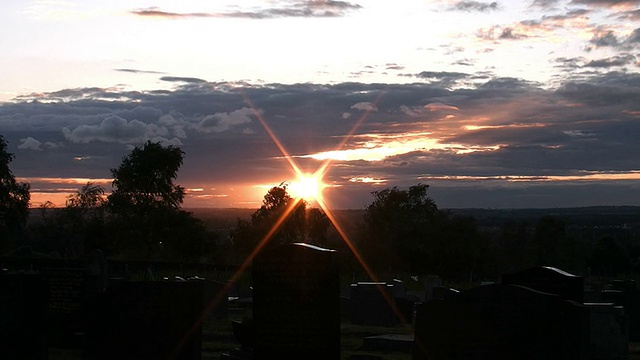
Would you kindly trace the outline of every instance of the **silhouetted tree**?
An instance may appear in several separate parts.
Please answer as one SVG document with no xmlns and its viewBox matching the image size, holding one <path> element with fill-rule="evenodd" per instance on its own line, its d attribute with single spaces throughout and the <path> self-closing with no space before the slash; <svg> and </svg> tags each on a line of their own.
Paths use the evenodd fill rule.
<svg viewBox="0 0 640 360">
<path fill-rule="evenodd" d="M 3 136 L 0 134 L 0 253 L 10 250 L 15 244 L 14 242 L 22 236 L 29 216 L 30 188 L 30 184 L 17 182 L 9 166 L 14 158 L 13 154 L 8 152 L 8 145 Z"/>
<path fill-rule="evenodd" d="M 322 246 L 326 240 L 326 232 L 330 224 L 328 218 L 318 209 L 307 209 L 307 204 L 305 200 L 292 198 L 287 191 L 287 184 L 283 183 L 270 189 L 264 197 L 261 207 L 253 213 L 249 222 L 239 219 L 235 228 L 232 233 L 235 252 L 240 262 L 257 247 L 261 241 L 265 241 L 264 248 L 269 248 L 288 243 L 297 242 L 307 242 Z M 272 231 L 271 237 L 266 236 Z"/>
<path fill-rule="evenodd" d="M 406 190 L 401 190 L 395 187 L 373 192 L 374 200 L 366 209 L 364 217 L 365 225 L 364 237 L 361 241 L 362 250 L 370 260 L 382 267 L 395 271 L 418 271 L 427 268 L 438 268 L 436 252 L 440 252 L 439 248 L 442 237 L 442 219 L 447 216 L 439 211 L 436 204 L 427 194 L 428 184 L 418 184 Z"/>
<path fill-rule="evenodd" d="M 308 241 L 316 245 L 325 246 L 327 245 L 327 231 L 330 225 L 330 221 L 326 214 L 316 208 L 312 208 L 306 210 L 306 229 L 307 233 Z"/>
<path fill-rule="evenodd" d="M 62 213 L 63 221 L 68 222 L 71 227 L 71 236 L 68 238 L 75 241 L 68 245 L 69 250 L 73 251 L 78 255 L 97 248 L 104 248 L 105 228 L 105 209 L 106 203 L 105 190 L 102 186 L 89 182 L 78 191 L 67 198 L 66 206 Z"/>
<path fill-rule="evenodd" d="M 96 248 L 104 248 L 104 240 L 106 236 L 106 228 L 104 188 L 98 185 L 89 182 L 73 194 L 68 196 L 65 207 L 56 209 L 51 202 L 44 202 L 39 209 L 41 217 L 40 221 L 31 223 L 29 228 L 31 235 L 31 245 L 35 251 L 45 253 L 56 253 L 67 258 L 77 258 Z"/>
<path fill-rule="evenodd" d="M 108 205 L 112 212 L 121 216 L 131 215 L 136 216 L 147 213 L 153 209 L 178 209 L 182 204 L 185 193 L 184 187 L 174 184 L 179 169 L 183 162 L 184 151 L 177 147 L 171 146 L 164 147 L 160 144 L 149 141 L 141 147 L 135 147 L 129 155 L 125 157 L 119 167 L 110 171 L 114 179 L 112 183 L 114 190 L 108 197 Z"/>
<path fill-rule="evenodd" d="M 628 272 L 631 265 L 629 256 L 613 237 L 609 236 L 605 236 L 597 240 L 588 262 L 593 274 L 604 276 L 609 276 L 613 277 Z"/>
<path fill-rule="evenodd" d="M 104 198 L 105 190 L 102 186 L 89 182 L 74 194 L 68 196 L 66 204 L 66 208 L 72 208 L 79 209 L 82 213 L 86 213 L 91 210 L 99 209 L 106 204 L 106 199 Z"/>
<path fill-rule="evenodd" d="M 497 274 L 514 272 L 526 268 L 533 266 L 538 258 L 533 256 L 531 246 L 531 237 L 528 231 L 529 224 L 523 220 L 510 220 L 501 226 L 501 232 L 496 247 L 496 260 L 497 264 L 495 271 Z"/>
<path fill-rule="evenodd" d="M 182 258 L 195 256 L 204 239 L 205 228 L 202 222 L 180 209 L 186 192 L 184 188 L 174 183 L 179 169 L 183 162 L 184 153 L 179 147 L 169 146 L 165 147 L 158 143 L 148 142 L 140 147 L 135 147 L 129 155 L 125 157 L 119 167 L 111 170 L 114 190 L 107 198 L 107 207 L 113 216 L 111 224 L 112 228 L 118 230 L 116 242 L 130 250 L 135 250 L 136 244 L 132 244 L 131 239 L 136 240 L 146 253 L 145 257 L 149 260 L 154 250 L 160 251 L 168 246 L 174 251 L 179 252 Z M 179 251 L 180 246 L 185 247 Z"/>
<path fill-rule="evenodd" d="M 462 216 L 458 217 L 448 217 L 445 221 L 445 228 L 440 250 L 442 252 L 436 255 L 441 259 L 439 272 L 452 278 L 463 279 L 472 278 L 475 276 L 481 276 L 485 273 L 486 267 L 493 258 L 488 245 L 488 239 L 479 231 L 477 221 L 474 217 L 468 216 Z"/>
<path fill-rule="evenodd" d="M 578 272 L 582 270 L 583 260 L 576 243 L 574 239 L 567 234 L 565 223 L 561 219 L 548 215 L 540 218 L 536 224 L 533 242 L 533 248 L 537 256 L 536 261 L 536 265 L 557 267 L 570 272 Z"/>
</svg>

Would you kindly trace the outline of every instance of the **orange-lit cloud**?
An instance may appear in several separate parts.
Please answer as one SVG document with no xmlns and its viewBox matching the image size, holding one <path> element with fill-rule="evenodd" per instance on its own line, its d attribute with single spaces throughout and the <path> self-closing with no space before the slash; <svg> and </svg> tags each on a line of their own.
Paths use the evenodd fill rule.
<svg viewBox="0 0 640 360">
<path fill-rule="evenodd" d="M 364 183 L 379 184 L 383 184 L 387 182 L 387 180 L 382 179 L 378 179 L 371 177 L 353 177 L 348 180 L 349 182 L 354 183 Z"/>
<path fill-rule="evenodd" d="M 578 174 L 572 175 L 537 175 L 533 176 L 521 175 L 507 175 L 485 176 L 451 175 L 443 175 L 423 176 L 420 180 L 457 181 L 498 181 L 519 183 L 522 182 L 600 182 L 613 181 L 636 181 L 640 180 L 640 170 L 636 171 L 622 172 L 594 172 L 584 171 Z"/>
<path fill-rule="evenodd" d="M 441 103 L 437 102 L 438 103 L 430 103 L 424 106 L 424 108 L 430 111 L 435 111 L 452 110 L 454 111 L 459 110 L 458 107 L 451 105 Z"/>
<path fill-rule="evenodd" d="M 442 142 L 442 139 L 436 138 L 429 132 L 417 132 L 413 133 L 390 134 L 386 135 L 374 134 L 360 135 L 354 138 L 357 144 L 354 148 L 342 150 L 334 150 L 301 156 L 312 158 L 317 160 L 356 161 L 360 160 L 369 161 L 381 161 L 391 157 L 418 151 L 444 150 L 460 154 L 479 151 L 489 151 L 498 149 L 498 145 L 484 146 L 471 146 L 467 145 Z"/>
</svg>

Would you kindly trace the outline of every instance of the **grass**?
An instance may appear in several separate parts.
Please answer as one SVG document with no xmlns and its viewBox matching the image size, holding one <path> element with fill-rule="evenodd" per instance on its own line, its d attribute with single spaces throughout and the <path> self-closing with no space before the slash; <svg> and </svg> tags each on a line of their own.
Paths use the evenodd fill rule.
<svg viewBox="0 0 640 360">
<path fill-rule="evenodd" d="M 341 325 L 341 360 L 348 360 L 353 355 L 366 355 L 385 360 L 411 360 L 411 354 L 403 352 L 386 352 L 366 350 L 362 348 L 364 337 L 385 334 L 407 334 L 407 329 L 400 326 L 394 328 L 353 325 L 344 321 Z M 235 311 L 232 308 L 227 319 L 218 319 L 207 321 L 203 324 L 202 339 L 202 360 L 218 360 L 223 353 L 228 353 L 233 349 L 240 346 L 234 337 L 231 322 L 235 320 L 242 320 L 245 313 L 241 311 Z M 76 349 L 67 349 L 49 348 L 49 360 L 82 360 L 82 350 Z"/>
<path fill-rule="evenodd" d="M 362 359 L 397 360 L 411 360 L 412 356 L 410 352 L 392 351 L 379 351 L 363 348 L 364 337 L 389 334 L 407 334 L 411 333 L 411 327 L 398 326 L 394 327 L 379 327 L 355 325 L 343 320 L 341 324 L 341 360 L 349 360 L 358 357 Z M 202 336 L 202 360 L 218 360 L 223 353 L 228 353 L 235 348 L 240 346 L 233 334 L 232 320 L 242 321 L 243 317 L 250 316 L 250 311 L 240 308 L 230 308 L 228 318 L 207 320 L 203 323 Z M 65 349 L 49 348 L 49 360 L 82 360 L 82 350 L 76 349 Z M 634 342 L 629 344 L 629 353 L 628 360 L 640 360 L 640 343 Z"/>
</svg>

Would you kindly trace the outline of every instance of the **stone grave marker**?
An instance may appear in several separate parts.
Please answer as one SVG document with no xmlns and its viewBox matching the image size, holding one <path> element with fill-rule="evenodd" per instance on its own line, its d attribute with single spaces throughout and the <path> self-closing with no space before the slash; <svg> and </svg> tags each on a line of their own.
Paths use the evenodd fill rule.
<svg viewBox="0 0 640 360">
<path fill-rule="evenodd" d="M 86 277 L 86 269 L 82 268 L 45 268 L 40 271 L 48 280 L 49 303 L 48 304 L 48 321 L 49 341 L 51 346 L 66 348 L 67 347 L 79 347 L 82 340 L 79 335 L 83 333 L 84 329 L 84 320 L 83 307 L 87 298 Z"/>
<path fill-rule="evenodd" d="M 437 286 L 432 289 L 432 299 L 439 300 L 446 300 L 452 297 L 459 296 L 457 295 L 461 292 L 459 290 L 443 286 Z"/>
<path fill-rule="evenodd" d="M 32 274 L 0 274 L 0 358 L 15 360 L 48 360 L 47 314 L 48 292 L 47 280 L 44 276 Z"/>
<path fill-rule="evenodd" d="M 640 290 L 637 289 L 635 281 L 631 280 L 618 280 L 611 283 L 612 289 L 602 290 L 600 295 L 602 300 L 610 302 L 623 307 L 629 323 L 629 341 L 636 342 L 640 341 Z"/>
<path fill-rule="evenodd" d="M 469 289 L 445 300 L 432 300 L 421 305 L 418 309 L 416 321 L 413 360 L 486 359 L 508 360 L 519 359 L 549 359 L 578 360 L 587 359 L 587 354 L 589 335 L 589 312 L 583 305 L 563 299 L 556 295 L 536 291 L 529 288 L 511 285 L 495 284 Z"/>
<path fill-rule="evenodd" d="M 91 294 L 96 293 L 101 293 L 107 290 L 106 289 L 108 280 L 108 262 L 103 252 L 98 249 L 94 249 L 89 255 L 87 259 L 87 266 L 86 283 L 87 292 Z"/>
<path fill-rule="evenodd" d="M 254 359 L 264 359 L 340 359 L 340 292 L 339 273 L 336 251 L 302 243 L 292 243 L 261 253 L 255 258 L 252 266 L 253 286 L 253 321 L 255 332 Z"/>
<path fill-rule="evenodd" d="M 229 286 L 223 282 L 206 280 L 201 278 L 190 278 L 189 281 L 198 281 L 202 283 L 203 289 L 203 315 L 205 319 L 211 319 L 211 320 L 227 318 L 228 314 L 228 302 Z"/>
<path fill-rule="evenodd" d="M 429 301 L 434 299 L 434 287 L 443 287 L 443 281 L 439 276 L 435 275 L 428 275 L 422 280 L 423 284 L 425 293 L 423 301 Z"/>
<path fill-rule="evenodd" d="M 539 291 L 558 295 L 564 299 L 576 301 L 578 303 L 584 303 L 584 277 L 573 275 L 557 268 L 540 266 L 530 268 L 511 274 L 504 274 L 502 277 L 502 283 L 524 286 Z"/>
<path fill-rule="evenodd" d="M 627 359 L 629 351 L 629 334 L 627 317 L 622 306 L 616 306 L 610 303 L 586 303 L 585 306 L 589 309 L 590 323 L 590 342 L 589 351 L 590 359 Z"/>
<path fill-rule="evenodd" d="M 201 351 L 202 329 L 204 281 L 123 281 L 112 283 L 103 296 L 95 297 L 92 301 L 86 339 L 85 357 L 93 359 L 115 360 L 120 359 L 151 360 L 164 359 L 197 360 L 201 359 Z"/>
<path fill-rule="evenodd" d="M 396 307 L 393 294 L 393 285 L 385 282 L 359 282 L 355 284 L 351 284 L 350 290 L 351 300 L 351 323 L 355 325 L 394 327 L 398 324 L 397 314 L 393 307 Z"/>
</svg>

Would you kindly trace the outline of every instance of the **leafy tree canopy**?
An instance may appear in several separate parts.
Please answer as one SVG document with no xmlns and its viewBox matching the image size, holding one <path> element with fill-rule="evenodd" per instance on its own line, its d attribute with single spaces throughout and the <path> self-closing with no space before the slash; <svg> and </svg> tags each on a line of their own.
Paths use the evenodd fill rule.
<svg viewBox="0 0 640 360">
<path fill-rule="evenodd" d="M 108 203 L 114 214 L 127 215 L 133 212 L 141 215 L 153 208 L 165 208 L 178 209 L 182 204 L 186 189 L 174 183 L 179 169 L 183 162 L 184 153 L 179 147 L 169 146 L 165 147 L 158 143 L 149 142 L 140 147 L 135 147 L 131 153 L 125 157 L 119 167 L 110 171 L 114 179 L 112 184 L 115 189 L 108 197 Z"/>
<path fill-rule="evenodd" d="M 14 158 L 13 154 L 8 152 L 8 145 L 3 136 L 0 134 L 0 230 L 12 232 L 24 227 L 29 215 L 30 189 L 30 185 L 26 183 L 20 183 L 16 181 L 15 177 L 11 171 L 9 165 Z"/>
<path fill-rule="evenodd" d="M 434 200 L 427 195 L 428 185 L 420 183 L 404 190 L 395 187 L 373 192 L 374 200 L 365 210 L 363 236 L 360 242 L 362 251 L 373 265 L 385 270 L 437 273 L 443 275 L 457 276 L 481 266 L 483 254 L 486 245 L 479 233 L 475 220 L 471 218 L 450 217 L 448 212 L 439 210 Z"/>
<path fill-rule="evenodd" d="M 68 196 L 66 206 L 68 208 L 78 209 L 84 212 L 94 209 L 100 208 L 104 205 L 106 200 L 104 199 L 105 190 L 102 186 L 89 182 L 74 194 Z"/>
<path fill-rule="evenodd" d="M 261 207 L 252 214 L 250 222 L 239 220 L 236 228 L 233 233 L 235 249 L 241 257 L 251 252 L 268 233 L 272 232 L 267 244 L 267 248 L 283 244 L 295 242 L 311 242 L 317 245 L 323 245 L 326 240 L 326 232 L 330 224 L 326 214 L 322 213 L 317 209 L 308 209 L 306 201 L 291 197 L 287 191 L 287 183 L 283 183 L 270 189 L 264 197 Z"/>
<path fill-rule="evenodd" d="M 117 217 L 110 225 L 118 228 L 119 242 L 126 243 L 120 247 L 131 250 L 137 245 L 144 245 L 147 259 L 169 247 L 183 258 L 187 257 L 194 258 L 198 256 L 205 237 L 205 228 L 202 222 L 194 218 L 191 214 L 180 209 L 185 195 L 185 189 L 174 183 L 179 169 L 183 162 L 184 153 L 180 148 L 172 146 L 163 146 L 158 143 L 148 142 L 140 147 L 135 147 L 129 155 L 125 157 L 119 167 L 111 170 L 114 190 L 107 198 L 108 209 Z"/>
</svg>

